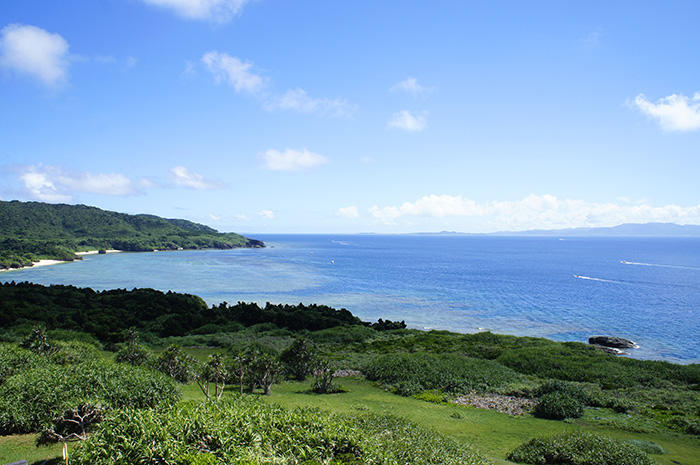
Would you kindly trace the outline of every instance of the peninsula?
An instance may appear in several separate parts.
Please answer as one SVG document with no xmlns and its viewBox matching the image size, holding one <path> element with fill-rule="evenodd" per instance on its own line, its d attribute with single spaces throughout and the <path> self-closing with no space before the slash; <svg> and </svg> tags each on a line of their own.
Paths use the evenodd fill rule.
<svg viewBox="0 0 700 465">
<path fill-rule="evenodd" d="M 146 214 L 132 215 L 104 210 L 94 207 L 82 205 L 52 204 L 38 202 L 0 201 L 0 270 L 25 267 L 44 260 L 69 261 L 80 259 L 80 252 L 116 250 L 125 251 L 145 251 L 213 248 L 218 249 L 228 249 L 246 247 L 256 248 L 265 246 L 263 242 L 234 233 L 222 233 L 208 226 L 181 219 L 168 219 Z"/>
</svg>

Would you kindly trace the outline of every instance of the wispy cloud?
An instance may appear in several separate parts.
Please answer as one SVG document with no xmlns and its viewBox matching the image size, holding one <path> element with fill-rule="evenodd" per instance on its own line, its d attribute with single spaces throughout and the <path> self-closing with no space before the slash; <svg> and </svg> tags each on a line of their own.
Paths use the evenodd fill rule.
<svg viewBox="0 0 700 465">
<path fill-rule="evenodd" d="M 242 11 L 248 0 L 143 0 L 145 3 L 169 9 L 184 18 L 198 20 L 207 20 L 220 23 L 226 22 L 230 20 Z"/>
<path fill-rule="evenodd" d="M 700 92 L 696 92 L 692 97 L 688 97 L 681 94 L 673 94 L 669 96 L 661 98 L 655 102 L 650 101 L 644 94 L 640 94 L 635 98 L 634 103 L 640 111 L 656 120 L 664 131 L 692 131 L 700 129 Z"/>
<path fill-rule="evenodd" d="M 274 219 L 275 217 L 275 213 L 271 210 L 263 209 L 258 212 L 258 215 L 266 219 Z"/>
<path fill-rule="evenodd" d="M 429 87 L 425 87 L 418 83 L 417 79 L 413 77 L 409 77 L 397 83 L 389 89 L 392 92 L 403 92 L 411 94 L 415 96 L 424 94 L 432 92 L 433 88 Z"/>
<path fill-rule="evenodd" d="M 357 207 L 355 206 L 349 206 L 347 207 L 343 207 L 338 209 L 336 213 L 339 216 L 350 219 L 354 219 L 359 217 L 359 211 Z"/>
<path fill-rule="evenodd" d="M 68 56 L 69 44 L 62 36 L 31 25 L 11 24 L 0 30 L 0 66 L 7 68 L 19 73 L 32 76 L 48 86 L 56 86 L 66 82 L 68 75 L 69 61 Z"/>
<path fill-rule="evenodd" d="M 269 170 L 278 171 L 297 171 L 314 167 L 327 163 L 328 159 L 325 156 L 311 152 L 305 148 L 301 150 L 287 149 L 283 151 L 279 151 L 274 149 L 267 150 L 260 155 L 264 162 L 264 167 Z"/>
<path fill-rule="evenodd" d="M 252 63 L 242 61 L 236 57 L 223 53 L 215 51 L 211 51 L 204 54 L 201 60 L 205 65 L 208 71 L 213 75 L 216 82 L 225 82 L 233 86 L 237 92 L 241 92 L 256 93 L 264 86 L 264 78 L 252 71 L 253 67 Z"/>
<path fill-rule="evenodd" d="M 222 187 L 221 183 L 217 181 L 205 179 L 202 175 L 189 170 L 183 166 L 175 166 L 170 171 L 171 177 L 175 185 L 198 190 L 205 190 L 216 189 Z"/>
<path fill-rule="evenodd" d="M 387 127 L 401 129 L 410 132 L 419 132 L 424 130 L 427 125 L 427 119 L 424 113 L 423 114 L 413 113 L 407 110 L 403 110 L 393 114 L 387 124 Z"/>
<path fill-rule="evenodd" d="M 337 117 L 349 117 L 355 112 L 356 106 L 348 103 L 347 100 L 339 98 L 333 99 L 311 97 L 304 89 L 298 88 L 289 90 L 280 96 L 272 98 L 265 103 L 266 110 L 287 110 L 296 111 L 309 114 L 314 113 L 324 116 Z"/>
<path fill-rule="evenodd" d="M 213 77 L 217 83 L 223 82 L 229 84 L 238 92 L 244 92 L 255 97 L 267 111 L 293 111 L 306 114 L 312 114 L 329 117 L 350 117 L 357 111 L 357 106 L 342 98 L 336 98 L 316 97 L 311 95 L 304 89 L 299 87 L 288 90 L 280 94 L 271 89 L 270 79 L 255 71 L 255 64 L 223 52 L 213 50 L 204 54 L 200 60 L 204 67 Z M 194 64 L 190 61 L 186 61 L 184 76 L 193 76 L 197 73 Z"/>
<path fill-rule="evenodd" d="M 610 226 L 630 222 L 640 223 L 655 222 L 700 223 L 700 205 L 682 206 L 672 204 L 661 206 L 654 206 L 647 203 L 600 203 L 571 199 L 561 199 L 552 195 L 530 195 L 520 200 L 508 201 L 492 201 L 480 202 L 457 195 L 440 195 L 432 194 L 399 205 L 381 206 L 374 206 L 368 211 L 379 222 L 390 224 L 421 217 L 430 218 L 477 218 L 480 224 L 487 225 L 492 230 L 518 230 L 538 228 L 557 228 Z"/>
<path fill-rule="evenodd" d="M 46 202 L 62 202 L 69 201 L 75 193 L 88 193 L 108 195 L 132 195 L 138 193 L 135 183 L 125 175 L 117 173 L 68 172 L 58 167 L 40 165 L 26 167 L 22 169 L 19 177 L 25 188 L 32 197 Z"/>
</svg>

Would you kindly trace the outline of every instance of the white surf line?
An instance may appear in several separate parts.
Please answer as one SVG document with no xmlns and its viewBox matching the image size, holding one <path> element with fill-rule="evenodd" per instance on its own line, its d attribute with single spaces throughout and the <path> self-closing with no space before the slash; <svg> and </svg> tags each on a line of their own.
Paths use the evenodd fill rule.
<svg viewBox="0 0 700 465">
<path fill-rule="evenodd" d="M 586 276 L 578 275 L 574 275 L 575 278 L 580 279 L 595 281 L 612 283 L 625 284 L 624 282 L 620 281 L 611 280 L 600 278 Z"/>
<path fill-rule="evenodd" d="M 640 262 L 633 262 L 625 260 L 621 260 L 620 263 L 627 265 L 645 266 L 652 267 L 657 267 L 674 268 L 683 269 L 700 270 L 700 267 L 687 266 L 681 265 L 659 264 L 648 263 Z"/>
</svg>

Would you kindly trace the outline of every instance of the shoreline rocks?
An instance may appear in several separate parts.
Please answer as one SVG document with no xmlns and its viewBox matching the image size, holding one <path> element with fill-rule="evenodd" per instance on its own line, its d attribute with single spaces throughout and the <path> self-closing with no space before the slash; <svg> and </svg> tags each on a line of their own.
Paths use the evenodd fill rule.
<svg viewBox="0 0 700 465">
<path fill-rule="evenodd" d="M 633 341 L 624 338 L 613 336 L 591 336 L 588 340 L 588 344 L 594 345 L 613 348 L 624 349 L 635 348 L 635 349 L 640 347 Z"/>
</svg>

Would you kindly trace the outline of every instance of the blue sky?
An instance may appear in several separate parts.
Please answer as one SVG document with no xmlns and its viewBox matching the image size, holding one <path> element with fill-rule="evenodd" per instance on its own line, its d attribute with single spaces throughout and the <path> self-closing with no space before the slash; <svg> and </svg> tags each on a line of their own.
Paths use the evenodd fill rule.
<svg viewBox="0 0 700 465">
<path fill-rule="evenodd" d="M 700 30 L 697 25 L 699 2 L 520 2 L 404 1 L 161 0 L 41 1 L 4 2 L 0 14 L 0 198 L 87 204 L 118 211 L 187 218 L 230 232 L 401 232 L 455 230 L 468 232 L 612 225 L 627 222 L 667 221 L 700 225 Z"/>
</svg>

